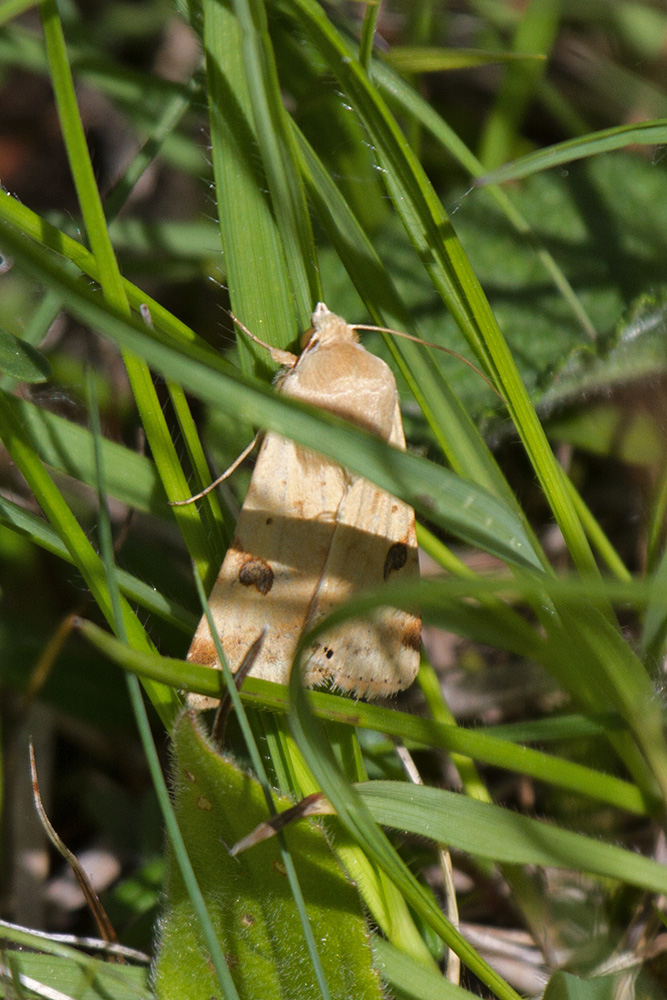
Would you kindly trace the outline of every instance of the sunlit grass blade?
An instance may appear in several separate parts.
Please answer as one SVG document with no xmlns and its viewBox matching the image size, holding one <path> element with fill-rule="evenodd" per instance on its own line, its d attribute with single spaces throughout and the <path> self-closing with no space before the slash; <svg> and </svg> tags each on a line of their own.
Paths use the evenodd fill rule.
<svg viewBox="0 0 667 1000">
<path fill-rule="evenodd" d="M 263 0 L 232 0 L 240 30 L 245 76 L 251 103 L 258 146 L 261 153 L 278 230 L 283 247 L 298 318 L 306 329 L 314 303 L 321 298 L 319 275 L 313 264 L 316 258 L 312 231 L 300 175 L 295 167 L 296 153 L 293 137 L 284 106 Z"/>
<path fill-rule="evenodd" d="M 211 153 L 216 189 L 218 215 L 226 268 L 226 279 L 233 310 L 253 332 L 267 342 L 284 347 L 295 338 L 299 325 L 293 299 L 285 251 L 273 212 L 265 194 L 267 182 L 258 155 L 252 109 L 242 52 L 243 44 L 237 19 L 229 7 L 214 0 L 203 0 L 204 47 L 208 89 Z M 247 371 L 256 352 L 242 337 L 240 343 L 241 366 Z"/>
<path fill-rule="evenodd" d="M 425 836 L 479 856 L 508 863 L 544 865 L 584 872 L 630 884 L 651 892 L 665 892 L 667 885 L 667 868 L 658 861 L 638 855 L 634 852 L 524 816 L 520 816 L 506 809 L 438 788 L 377 780 L 356 788 L 365 803 L 373 803 L 373 817 L 379 823 Z"/>
<path fill-rule="evenodd" d="M 654 146 L 664 145 L 667 141 L 667 119 L 656 119 L 648 121 L 618 126 L 577 137 L 527 155 L 488 173 L 475 182 L 479 185 L 500 184 L 510 180 L 514 181 L 526 176 L 579 159 L 620 149 L 632 144 Z"/>
<path fill-rule="evenodd" d="M 357 726 L 396 737 L 413 745 L 428 746 L 466 755 L 480 762 L 519 773 L 640 815 L 645 815 L 658 804 L 656 799 L 647 801 L 635 785 L 609 774 L 504 740 L 495 731 L 471 730 L 361 702 L 351 707 L 349 699 L 321 692 L 309 692 L 306 696 L 312 712 L 320 719 Z M 187 661 L 175 660 L 127 648 L 91 622 L 81 621 L 79 626 L 84 635 L 106 656 L 123 669 L 171 685 L 180 686 L 214 698 L 219 694 L 219 679 L 210 669 Z M 288 710 L 287 690 L 284 686 L 249 677 L 244 685 L 241 697 L 243 702 L 283 714 Z M 576 733 L 600 734 L 606 732 L 603 719 L 594 726 L 576 726 Z M 622 723 L 618 717 L 609 721 L 616 730 Z M 556 736 L 567 735 L 567 729 Z"/>
<path fill-rule="evenodd" d="M 40 0 L 40 10 L 51 77 L 69 162 L 87 234 L 99 271 L 99 279 L 105 299 L 121 314 L 129 315 L 129 304 L 109 234 L 77 104 L 73 80 L 67 57 L 65 41 L 55 0 Z M 186 490 L 186 482 L 147 365 L 131 354 L 125 354 L 124 361 L 149 444 L 167 495 L 172 499 L 181 498 Z M 194 507 L 174 508 L 174 514 L 190 552 L 204 574 L 211 574 L 208 558 L 208 545 L 202 522 Z"/>
<path fill-rule="evenodd" d="M 423 265 L 482 366 L 493 379 L 506 400 L 512 417 L 564 536 L 572 557 L 581 571 L 593 576 L 597 575 L 597 567 L 565 483 L 563 473 L 557 463 L 486 298 L 447 216 L 422 167 L 412 152 L 376 89 L 372 85 L 342 38 L 336 33 L 319 5 L 310 0 L 289 0 L 288 5 L 312 39 L 372 136 L 389 194 Z"/>
<path fill-rule="evenodd" d="M 4 246 L 21 248 L 22 266 L 30 267 L 39 278 L 59 284 L 61 293 L 75 313 L 111 336 L 123 347 L 141 356 L 152 366 L 208 402 L 248 422 L 259 423 L 332 457 L 408 502 L 433 522 L 442 524 L 474 544 L 482 544 L 504 559 L 521 565 L 541 568 L 522 524 L 512 511 L 485 491 L 416 455 L 390 448 L 374 436 L 322 411 L 317 411 L 275 394 L 265 386 L 250 382 L 209 351 L 201 351 L 191 344 L 186 350 L 170 344 L 143 325 L 125 316 L 116 315 L 93 294 L 82 288 L 47 255 L 0 223 Z"/>
</svg>

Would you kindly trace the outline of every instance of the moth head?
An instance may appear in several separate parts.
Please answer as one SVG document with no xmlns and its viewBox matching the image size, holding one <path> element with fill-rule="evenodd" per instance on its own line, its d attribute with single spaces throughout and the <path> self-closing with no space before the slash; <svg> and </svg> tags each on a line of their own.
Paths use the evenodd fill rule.
<svg viewBox="0 0 667 1000">
<path fill-rule="evenodd" d="M 312 315 L 312 325 L 301 337 L 301 350 L 314 347 L 320 344 L 348 342 L 358 342 L 358 337 L 355 330 L 341 317 L 331 312 L 323 302 L 319 302 Z"/>
</svg>

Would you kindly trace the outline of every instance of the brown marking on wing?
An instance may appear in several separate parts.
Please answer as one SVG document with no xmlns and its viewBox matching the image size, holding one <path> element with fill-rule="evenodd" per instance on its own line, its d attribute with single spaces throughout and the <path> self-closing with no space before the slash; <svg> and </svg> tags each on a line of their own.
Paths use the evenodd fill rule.
<svg viewBox="0 0 667 1000">
<path fill-rule="evenodd" d="M 397 571 L 404 567 L 406 563 L 408 554 L 407 545 L 403 542 L 396 542 L 388 548 L 383 570 L 383 580 L 387 580 L 392 571 Z"/>
<path fill-rule="evenodd" d="M 238 580 L 242 585 L 247 587 L 254 586 L 260 594 L 265 595 L 269 593 L 273 585 L 274 579 L 274 574 L 269 563 L 262 559 L 251 557 L 243 563 L 238 574 Z"/>
<path fill-rule="evenodd" d="M 419 651 L 421 648 L 421 620 L 413 616 L 402 631 L 401 644 L 407 648 Z"/>
<path fill-rule="evenodd" d="M 195 636 L 189 650 L 186 658 L 188 662 L 200 664 L 207 666 L 217 665 L 217 658 L 214 644 L 210 636 L 207 624 L 207 628 L 205 636 Z"/>
</svg>

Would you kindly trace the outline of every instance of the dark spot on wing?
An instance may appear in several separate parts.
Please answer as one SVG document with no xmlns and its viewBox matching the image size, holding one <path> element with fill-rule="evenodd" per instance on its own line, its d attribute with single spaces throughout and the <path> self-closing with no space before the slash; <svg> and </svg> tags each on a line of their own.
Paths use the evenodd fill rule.
<svg viewBox="0 0 667 1000">
<path fill-rule="evenodd" d="M 387 553 L 385 560 L 383 572 L 383 577 L 386 582 L 392 571 L 397 571 L 405 566 L 407 559 L 407 545 L 403 542 L 397 542 L 392 544 Z"/>
<path fill-rule="evenodd" d="M 260 594 L 264 595 L 268 594 L 273 585 L 274 579 L 273 571 L 268 563 L 264 560 L 251 557 L 242 565 L 238 575 L 238 579 L 241 584 L 248 587 L 254 586 Z"/>
<path fill-rule="evenodd" d="M 412 618 L 405 627 L 401 639 L 402 645 L 410 649 L 419 651 L 421 648 L 421 622 L 419 618 Z"/>
</svg>

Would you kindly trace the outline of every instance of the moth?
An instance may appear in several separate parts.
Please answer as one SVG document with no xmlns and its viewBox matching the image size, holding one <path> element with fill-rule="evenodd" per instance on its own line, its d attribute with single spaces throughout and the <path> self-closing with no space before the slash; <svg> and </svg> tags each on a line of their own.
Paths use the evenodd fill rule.
<svg viewBox="0 0 667 1000">
<path fill-rule="evenodd" d="M 343 466 L 270 431 L 264 438 L 235 532 L 210 597 L 210 607 L 228 664 L 235 673 L 254 640 L 266 629 L 263 645 L 252 670 L 252 676 L 286 684 L 298 639 L 354 593 L 392 581 L 419 577 L 414 509 L 365 479 L 349 472 Z M 388 365 L 361 345 L 355 329 L 320 302 L 313 313 L 308 339 L 299 357 L 278 350 L 271 353 L 288 366 L 279 380 L 279 392 L 338 415 L 370 431 L 397 448 L 406 449 L 395 379 Z M 359 697 L 372 698 L 393 694 L 411 685 L 419 666 L 421 622 L 415 614 L 383 606 L 364 619 L 350 620 L 324 634 L 307 649 L 302 661 L 302 681 L 307 687 L 323 684 Z M 190 661 L 220 669 L 206 616 L 202 617 L 187 655 Z M 207 707 L 212 701 L 195 695 L 196 707 Z"/>
</svg>

